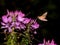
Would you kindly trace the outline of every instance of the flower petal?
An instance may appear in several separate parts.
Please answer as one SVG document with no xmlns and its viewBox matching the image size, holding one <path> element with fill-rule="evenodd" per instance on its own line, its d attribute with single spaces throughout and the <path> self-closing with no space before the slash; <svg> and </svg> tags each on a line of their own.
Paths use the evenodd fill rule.
<svg viewBox="0 0 60 45">
<path fill-rule="evenodd" d="M 18 26 L 21 24 L 19 22 L 15 22 L 15 25 Z"/>
<path fill-rule="evenodd" d="M 16 26 L 15 29 L 20 29 L 18 30 L 22 29 L 18 26 Z"/>
<path fill-rule="evenodd" d="M 18 16 L 17 20 L 18 18 L 18 21 L 24 21 L 25 18 L 21 18 L 23 17 Z"/>
<path fill-rule="evenodd" d="M 8 23 L 8 19 L 7 16 L 3 15 L 5 16 L 2 16 L 2 18 L 3 22 Z"/>
<path fill-rule="evenodd" d="M 10 26 L 8 29 L 9 32 L 12 32 L 12 30 Z"/>
<path fill-rule="evenodd" d="M 15 24 L 15 22 L 12 22 L 10 26 L 11 27 L 13 27 Z"/>
<path fill-rule="evenodd" d="M 5 23 L 1 22 L 1 25 L 7 25 Z"/>
<path fill-rule="evenodd" d="M 40 25 L 36 23 L 31 25 L 34 29 L 37 29 L 39 26 Z"/>
<path fill-rule="evenodd" d="M 34 30 L 34 34 L 37 34 L 36 30 L 35 32 Z"/>
<path fill-rule="evenodd" d="M 9 12 L 8 11 L 7 16 L 12 16 L 10 17 L 14 16 L 14 13 L 13 12 Z"/>
<path fill-rule="evenodd" d="M 23 22 L 24 24 L 28 24 L 29 23 L 31 19 L 25 18 L 25 20 Z"/>
<path fill-rule="evenodd" d="M 24 17 L 26 15 L 20 11 L 18 14 L 19 15 L 21 16 L 19 17 Z"/>
<path fill-rule="evenodd" d="M 0 27 L 3 28 L 7 28 L 4 26 Z"/>
<path fill-rule="evenodd" d="M 25 29 L 26 28 L 25 25 L 21 24 L 20 23 L 20 27 L 21 29 Z"/>
<path fill-rule="evenodd" d="M 19 12 L 17 9 L 14 13 L 16 17 L 19 13 Z"/>
<path fill-rule="evenodd" d="M 10 22 L 12 22 L 12 17 L 8 17 L 8 22 L 12 23 Z"/>
<path fill-rule="evenodd" d="M 51 45 L 56 45 L 54 42 L 54 40 L 52 40 L 50 44 Z"/>
</svg>

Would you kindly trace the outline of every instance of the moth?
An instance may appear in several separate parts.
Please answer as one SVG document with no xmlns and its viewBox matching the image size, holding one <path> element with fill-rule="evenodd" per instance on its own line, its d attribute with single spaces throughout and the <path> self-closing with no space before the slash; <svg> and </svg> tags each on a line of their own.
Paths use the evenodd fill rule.
<svg viewBox="0 0 60 45">
<path fill-rule="evenodd" d="M 40 16 L 36 17 L 40 20 L 43 21 L 49 21 L 46 19 L 47 13 L 46 11 L 45 13 L 44 13 Z"/>
</svg>

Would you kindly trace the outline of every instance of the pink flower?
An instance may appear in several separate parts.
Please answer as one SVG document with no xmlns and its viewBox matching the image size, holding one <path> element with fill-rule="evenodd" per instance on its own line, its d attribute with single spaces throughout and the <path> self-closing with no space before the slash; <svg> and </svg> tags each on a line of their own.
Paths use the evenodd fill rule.
<svg viewBox="0 0 60 45">
<path fill-rule="evenodd" d="M 30 26 L 34 29 L 37 29 L 39 26 L 40 25 L 36 22 L 35 22 Z"/>
<path fill-rule="evenodd" d="M 34 34 L 37 34 L 36 30 L 35 32 L 34 30 Z"/>
<path fill-rule="evenodd" d="M 56 45 L 54 42 L 53 38 L 50 44 L 51 45 Z"/>
<path fill-rule="evenodd" d="M 4 23 L 8 23 L 8 19 L 7 16 L 3 15 L 5 16 L 2 16 L 2 20 Z"/>
<path fill-rule="evenodd" d="M 20 11 L 15 11 L 14 13 L 15 15 L 19 15 L 20 17 L 24 17 L 26 15 Z"/>
<path fill-rule="evenodd" d="M 8 22 L 11 23 L 12 21 L 12 17 L 8 17 Z"/>
<path fill-rule="evenodd" d="M 25 18 L 23 22 L 24 24 L 28 24 L 31 20 L 32 19 L 26 18 Z"/>
<path fill-rule="evenodd" d="M 20 22 L 15 22 L 15 25 L 18 26 L 20 25 Z"/>
<path fill-rule="evenodd" d="M 1 25 L 7 25 L 5 23 L 1 22 Z"/>
<path fill-rule="evenodd" d="M 12 32 L 12 28 L 10 24 L 9 23 L 5 24 L 2 22 L 1 25 L 2 23 L 2 27 L 0 28 L 6 28 L 4 29 L 9 31 L 7 32 Z"/>
<path fill-rule="evenodd" d="M 19 14 L 17 18 L 18 21 L 23 22 L 25 18 L 22 18 Z"/>
<path fill-rule="evenodd" d="M 6 28 L 10 33 L 12 30 L 12 28 L 18 29 L 21 30 L 21 29 L 25 30 L 27 24 L 31 23 L 30 27 L 33 29 L 37 29 L 39 26 L 39 24 L 35 21 L 37 20 L 33 20 L 30 18 L 26 18 L 24 13 L 21 13 L 23 12 L 16 10 L 14 13 L 13 11 L 9 12 L 9 10 L 7 10 L 7 14 L 3 16 L 2 15 L 2 20 L 1 24 L 3 26 L 0 28 Z M 35 34 L 37 33 L 35 32 L 34 32 Z"/>
<path fill-rule="evenodd" d="M 7 23 L 10 22 L 8 23 L 12 22 L 12 18 L 11 17 L 7 17 L 5 14 L 3 17 L 2 15 L 2 21 L 5 23 Z"/>
<path fill-rule="evenodd" d="M 26 15 L 20 11 L 17 10 L 14 12 L 11 11 L 10 13 L 8 9 L 7 12 L 7 16 L 17 16 L 24 17 Z"/>
<path fill-rule="evenodd" d="M 7 16 L 12 16 L 10 17 L 14 16 L 14 13 L 11 11 L 10 13 L 9 10 L 7 10 Z"/>
<path fill-rule="evenodd" d="M 49 39 L 46 43 L 45 39 L 44 38 L 44 43 L 41 44 L 40 42 L 38 45 L 58 45 L 54 43 L 54 40 L 51 41 L 51 43 Z"/>
</svg>

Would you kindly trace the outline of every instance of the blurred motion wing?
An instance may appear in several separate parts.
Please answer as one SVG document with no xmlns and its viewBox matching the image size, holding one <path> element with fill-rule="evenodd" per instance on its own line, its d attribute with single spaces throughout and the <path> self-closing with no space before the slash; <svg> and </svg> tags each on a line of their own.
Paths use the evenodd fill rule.
<svg viewBox="0 0 60 45">
<path fill-rule="evenodd" d="M 40 16 L 36 17 L 40 20 L 43 21 L 49 21 L 46 19 L 47 13 L 46 11 L 45 13 L 44 13 Z"/>
</svg>

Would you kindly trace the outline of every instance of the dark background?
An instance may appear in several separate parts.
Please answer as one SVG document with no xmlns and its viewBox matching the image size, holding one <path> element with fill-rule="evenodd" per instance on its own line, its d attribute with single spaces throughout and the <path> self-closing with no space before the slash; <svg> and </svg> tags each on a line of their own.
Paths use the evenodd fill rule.
<svg viewBox="0 0 60 45">
<path fill-rule="evenodd" d="M 47 17 L 48 21 L 46 22 L 40 21 L 39 19 L 37 20 L 40 25 L 40 27 L 37 32 L 39 33 L 36 35 L 35 34 L 35 38 L 41 41 L 42 43 L 43 38 L 47 38 L 45 39 L 48 40 L 54 39 L 57 44 L 59 44 L 60 42 L 60 30 L 59 32 L 60 28 L 60 1 L 58 0 L 11 0 L 13 1 L 9 0 L 0 0 L 0 17 L 8 12 L 6 12 L 7 9 L 11 11 L 19 10 L 23 10 L 21 11 L 24 12 L 26 14 L 28 14 L 30 12 L 29 16 L 27 17 L 35 18 L 39 15 L 41 15 L 45 12 L 47 11 L 48 13 Z M 0 34 L 0 43 L 4 42 L 3 41 L 3 37 L 5 36 L 1 36 L 4 34 Z M 33 41 L 36 42 L 38 41 Z"/>
</svg>

